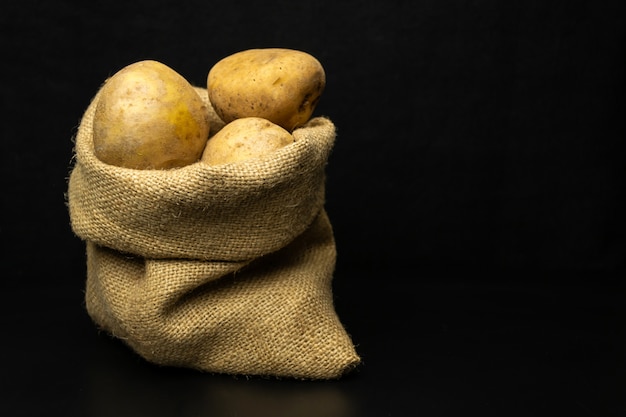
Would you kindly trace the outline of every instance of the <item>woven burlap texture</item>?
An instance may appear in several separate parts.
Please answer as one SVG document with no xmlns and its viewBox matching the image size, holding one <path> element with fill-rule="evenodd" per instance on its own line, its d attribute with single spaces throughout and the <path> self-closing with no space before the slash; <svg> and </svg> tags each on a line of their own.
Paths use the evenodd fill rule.
<svg viewBox="0 0 626 417">
<path fill-rule="evenodd" d="M 185 367 L 216 373 L 319 379 L 338 378 L 361 363 L 352 341 L 335 312 L 333 303 L 332 282 L 336 259 L 336 249 L 332 227 L 324 208 L 325 167 L 336 137 L 335 127 L 329 119 L 318 117 L 293 132 L 296 141 L 266 157 L 223 166 L 210 166 L 200 162 L 181 168 L 169 170 L 135 170 L 107 165 L 95 158 L 92 139 L 93 117 L 99 92 L 87 108 L 76 134 L 75 161 L 69 178 L 67 199 L 72 229 L 86 243 L 87 255 L 86 305 L 89 315 L 99 327 L 123 341 L 148 361 L 162 365 Z M 213 134 L 223 126 L 210 105 L 205 88 L 196 88 L 209 112 Z"/>
</svg>

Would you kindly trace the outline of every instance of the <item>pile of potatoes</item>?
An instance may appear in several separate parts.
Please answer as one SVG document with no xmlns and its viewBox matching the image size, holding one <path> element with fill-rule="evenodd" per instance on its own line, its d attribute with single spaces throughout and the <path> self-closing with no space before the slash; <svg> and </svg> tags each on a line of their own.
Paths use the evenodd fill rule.
<svg viewBox="0 0 626 417">
<path fill-rule="evenodd" d="M 263 48 L 240 51 L 221 59 L 210 70 L 207 77 L 207 94 L 214 111 L 226 125 L 210 137 L 211 124 L 206 106 L 198 92 L 185 78 L 169 67 L 157 61 L 145 60 L 128 65 L 109 78 L 100 89 L 93 122 L 93 139 L 95 156 L 107 164 L 134 169 L 171 169 L 199 162 L 215 165 L 230 163 L 265 155 L 294 141 L 292 132 L 309 120 L 324 90 L 326 81 L 324 69 L 316 58 L 302 51 L 280 48 Z"/>
</svg>

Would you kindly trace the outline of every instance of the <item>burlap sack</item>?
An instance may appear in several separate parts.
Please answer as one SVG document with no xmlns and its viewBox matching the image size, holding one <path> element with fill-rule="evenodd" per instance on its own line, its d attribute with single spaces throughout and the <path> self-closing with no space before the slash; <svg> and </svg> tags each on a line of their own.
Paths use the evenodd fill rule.
<svg viewBox="0 0 626 417">
<path fill-rule="evenodd" d="M 86 307 L 90 316 L 98 326 L 123 341 L 148 361 L 162 365 L 186 367 L 218 373 L 318 379 L 339 378 L 361 361 L 334 308 L 331 285 L 335 265 L 336 249 L 331 225 L 324 209 L 325 166 L 335 139 L 335 127 L 327 118 L 314 118 L 304 127 L 294 131 L 295 143 L 279 150 L 267 158 L 214 167 L 199 163 L 172 170 L 133 170 L 103 164 L 93 153 L 92 130 L 93 115 L 98 98 L 97 94 L 86 110 L 77 133 L 75 147 L 76 157 L 68 185 L 68 206 L 73 231 L 86 242 L 87 257 Z M 211 107 L 205 89 L 197 88 L 199 95 L 204 99 L 212 121 L 212 134 L 223 125 Z"/>
</svg>

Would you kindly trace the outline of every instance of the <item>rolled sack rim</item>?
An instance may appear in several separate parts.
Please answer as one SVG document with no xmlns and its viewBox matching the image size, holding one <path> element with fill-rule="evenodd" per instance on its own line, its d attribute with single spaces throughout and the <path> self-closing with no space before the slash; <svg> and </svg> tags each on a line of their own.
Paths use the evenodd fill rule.
<svg viewBox="0 0 626 417">
<path fill-rule="evenodd" d="M 205 245 L 209 248 L 191 248 L 178 252 L 179 243 L 170 248 L 141 243 L 143 231 L 126 216 L 111 209 L 105 195 L 99 195 L 101 189 L 118 191 L 125 195 L 137 195 L 154 202 L 153 212 L 144 213 L 148 221 L 160 222 L 159 206 L 189 206 L 197 208 L 198 216 L 217 211 L 223 206 L 231 209 L 241 202 L 261 207 L 271 193 L 286 193 L 290 184 L 305 183 L 311 189 L 297 196 L 298 201 L 289 201 L 287 205 L 294 206 L 296 221 L 287 214 L 280 217 L 285 223 L 274 226 L 283 233 L 288 229 L 292 235 L 284 238 L 286 244 L 307 228 L 324 205 L 324 171 L 336 137 L 335 125 L 327 117 L 316 117 L 293 132 L 295 142 L 280 149 L 265 157 L 216 166 L 212 166 L 200 161 L 180 168 L 165 170 L 140 170 L 114 166 L 102 162 L 95 156 L 93 144 L 93 117 L 100 93 L 98 91 L 85 111 L 75 138 L 75 162 L 70 174 L 68 201 L 73 230 L 80 237 L 114 249 L 154 257 L 171 257 L 212 258 L 221 256 L 227 260 L 247 259 L 262 253 L 274 251 L 277 247 L 264 249 L 262 241 L 239 254 L 226 255 L 212 252 L 210 241 Z M 204 89 L 196 88 L 209 110 L 213 112 Z M 90 186 L 75 187 L 72 182 L 79 177 Z M 207 228 L 198 231 L 210 238 L 212 225 L 208 223 Z M 221 238 L 229 239 L 224 233 L 225 224 L 214 229 L 222 232 Z M 172 235 L 171 231 L 159 237 L 164 239 Z M 105 225 L 110 223 L 115 226 L 107 231 Z M 159 234 L 159 228 L 149 232 Z M 266 172 L 263 177 L 258 172 Z"/>
</svg>

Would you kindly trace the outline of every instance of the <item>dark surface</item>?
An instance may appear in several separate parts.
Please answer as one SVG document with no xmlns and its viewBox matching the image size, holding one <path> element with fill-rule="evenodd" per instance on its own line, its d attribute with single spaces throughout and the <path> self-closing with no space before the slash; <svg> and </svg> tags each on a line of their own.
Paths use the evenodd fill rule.
<svg viewBox="0 0 626 417">
<path fill-rule="evenodd" d="M 562 416 L 617 417 L 626 416 L 626 319 L 624 271 L 626 252 L 625 34 L 626 7 L 622 1 L 576 2 L 325 2 L 240 3 L 172 2 L 49 2 L 24 0 L 0 6 L 3 138 L 2 294 L 3 370 L 0 415 L 13 416 L 246 416 Z M 84 244 L 72 234 L 64 198 L 72 156 L 72 138 L 84 109 L 105 78 L 131 62 L 151 58 L 170 65 L 194 84 L 203 86 L 209 67 L 224 55 L 248 48 L 271 46 L 302 49 L 318 57 L 327 71 L 328 85 L 316 113 L 332 118 L 339 134 L 328 166 L 327 209 L 334 227 L 339 256 L 334 281 L 335 307 L 364 361 L 357 370 L 336 382 L 309 382 L 215 375 L 152 366 L 94 328 L 83 305 L 85 271 Z"/>
</svg>

